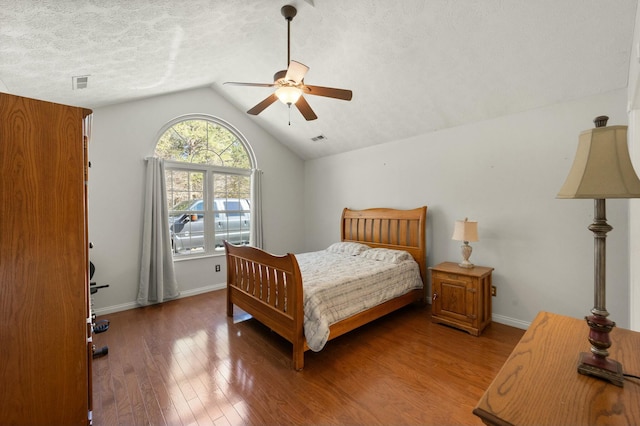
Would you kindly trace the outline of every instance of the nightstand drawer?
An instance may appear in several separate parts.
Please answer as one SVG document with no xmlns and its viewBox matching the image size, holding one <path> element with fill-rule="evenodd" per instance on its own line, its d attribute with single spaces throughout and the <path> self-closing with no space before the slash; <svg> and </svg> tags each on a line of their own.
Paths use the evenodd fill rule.
<svg viewBox="0 0 640 426">
<path fill-rule="evenodd" d="M 469 283 L 473 281 L 473 278 L 471 277 L 459 274 L 444 272 L 434 271 L 432 276 L 436 279 L 456 281 L 460 281 L 467 282 Z"/>
</svg>

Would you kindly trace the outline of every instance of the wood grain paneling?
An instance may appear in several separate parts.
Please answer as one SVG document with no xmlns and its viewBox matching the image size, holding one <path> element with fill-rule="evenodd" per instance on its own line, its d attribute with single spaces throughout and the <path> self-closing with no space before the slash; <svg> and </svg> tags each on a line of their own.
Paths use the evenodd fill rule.
<svg viewBox="0 0 640 426">
<path fill-rule="evenodd" d="M 90 359 L 86 340 L 88 336 L 88 269 L 85 196 L 86 157 L 83 136 L 83 118 L 92 111 L 4 94 L 0 94 L 0 369 L 0 424 L 86 424 L 88 420 Z"/>
</svg>

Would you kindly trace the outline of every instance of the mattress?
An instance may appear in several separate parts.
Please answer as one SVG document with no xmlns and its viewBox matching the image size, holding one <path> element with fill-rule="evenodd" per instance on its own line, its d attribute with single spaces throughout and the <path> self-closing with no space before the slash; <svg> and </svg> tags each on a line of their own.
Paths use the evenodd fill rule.
<svg viewBox="0 0 640 426">
<path fill-rule="evenodd" d="M 331 251 L 331 247 L 327 250 L 298 254 L 296 256 L 302 276 L 304 299 L 304 331 L 307 344 L 312 351 L 321 351 L 329 337 L 329 327 L 335 323 L 413 290 L 423 288 L 418 265 L 408 252 L 384 249 L 366 249 L 356 254 L 346 251 Z"/>
</svg>

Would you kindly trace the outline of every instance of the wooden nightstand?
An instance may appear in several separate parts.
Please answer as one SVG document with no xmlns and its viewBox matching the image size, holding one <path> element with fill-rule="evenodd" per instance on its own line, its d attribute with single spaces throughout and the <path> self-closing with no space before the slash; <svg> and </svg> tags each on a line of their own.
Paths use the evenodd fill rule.
<svg viewBox="0 0 640 426">
<path fill-rule="evenodd" d="M 456 327 L 466 331 L 477 337 L 491 321 L 492 309 L 491 291 L 492 283 L 492 272 L 494 268 L 478 266 L 471 268 L 460 268 L 457 263 L 445 262 L 430 268 L 432 281 L 432 321 Z"/>
</svg>

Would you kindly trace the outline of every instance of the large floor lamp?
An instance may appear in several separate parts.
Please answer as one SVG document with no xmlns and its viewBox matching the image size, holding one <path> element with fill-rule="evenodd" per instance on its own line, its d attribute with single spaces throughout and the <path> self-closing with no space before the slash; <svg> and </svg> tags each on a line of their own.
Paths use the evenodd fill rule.
<svg viewBox="0 0 640 426">
<path fill-rule="evenodd" d="M 575 199 L 594 199 L 594 222 L 587 228 L 594 233 L 594 306 L 590 315 L 585 318 L 590 330 L 588 338 L 591 345 L 590 353 L 584 352 L 580 354 L 578 366 L 579 373 L 600 378 L 622 387 L 624 380 L 622 366 L 619 362 L 608 358 L 608 349 L 611 345 L 610 332 L 616 324 L 608 318 L 609 314 L 606 309 L 606 234 L 613 229 L 606 221 L 605 198 L 640 198 L 640 181 L 634 170 L 629 154 L 627 143 L 627 126 L 605 126 L 609 117 L 601 116 L 594 120 L 596 128 L 581 132 L 577 152 L 572 167 L 564 184 L 558 193 L 557 198 Z"/>
</svg>

